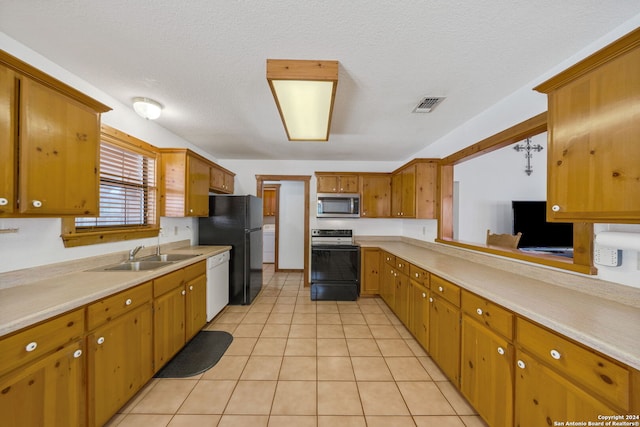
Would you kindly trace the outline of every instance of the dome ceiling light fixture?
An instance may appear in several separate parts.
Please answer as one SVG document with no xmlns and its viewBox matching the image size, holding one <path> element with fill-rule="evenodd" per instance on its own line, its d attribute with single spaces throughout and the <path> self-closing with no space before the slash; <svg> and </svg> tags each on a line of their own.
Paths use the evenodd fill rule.
<svg viewBox="0 0 640 427">
<path fill-rule="evenodd" d="M 134 97 L 133 100 L 133 107 L 136 113 L 142 117 L 149 120 L 154 120 L 160 117 L 163 107 L 160 103 L 152 99 L 144 97 Z"/>
<path fill-rule="evenodd" d="M 266 76 L 283 123 L 289 141 L 328 141 L 338 79 L 338 61 L 318 60 L 295 60 L 267 59 L 266 68 Z"/>
</svg>

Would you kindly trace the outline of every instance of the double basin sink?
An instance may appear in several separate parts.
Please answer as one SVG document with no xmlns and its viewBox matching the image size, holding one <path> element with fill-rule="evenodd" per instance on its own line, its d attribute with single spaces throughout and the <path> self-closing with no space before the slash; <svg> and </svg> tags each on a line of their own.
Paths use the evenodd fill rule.
<svg viewBox="0 0 640 427">
<path fill-rule="evenodd" d="M 118 264 L 115 264 L 90 270 L 91 271 L 147 271 L 157 269 L 179 261 L 185 260 L 199 256 L 200 254 L 162 254 L 158 255 L 152 255 L 133 260 L 129 260 Z"/>
</svg>

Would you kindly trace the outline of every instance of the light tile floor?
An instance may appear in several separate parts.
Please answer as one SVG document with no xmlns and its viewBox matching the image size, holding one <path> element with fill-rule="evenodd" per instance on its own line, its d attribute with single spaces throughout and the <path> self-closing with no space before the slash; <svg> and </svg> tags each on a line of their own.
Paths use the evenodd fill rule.
<svg viewBox="0 0 640 427">
<path fill-rule="evenodd" d="M 309 299 L 309 289 L 303 287 L 301 273 L 273 273 L 273 264 L 265 265 L 263 290 L 251 306 L 229 306 L 204 329 L 229 331 L 235 339 L 218 364 L 203 374 L 185 379 L 153 379 L 107 423 L 109 427 L 143 426 L 148 427 L 164 426 L 225 427 L 237 426 L 268 427 L 406 427 L 457 427 L 486 426 L 380 298 L 362 298 L 355 302 L 314 302 Z"/>
</svg>

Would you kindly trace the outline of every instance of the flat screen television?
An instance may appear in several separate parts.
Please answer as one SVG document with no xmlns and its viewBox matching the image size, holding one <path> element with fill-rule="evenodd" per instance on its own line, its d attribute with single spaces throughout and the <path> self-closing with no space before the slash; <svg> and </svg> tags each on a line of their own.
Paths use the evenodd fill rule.
<svg viewBox="0 0 640 427">
<path fill-rule="evenodd" d="M 522 234 L 518 247 L 523 249 L 528 248 L 538 248 L 546 250 L 542 248 L 573 248 L 573 223 L 552 223 L 546 221 L 546 201 L 512 201 L 513 215 L 513 235 L 520 231 Z"/>
</svg>

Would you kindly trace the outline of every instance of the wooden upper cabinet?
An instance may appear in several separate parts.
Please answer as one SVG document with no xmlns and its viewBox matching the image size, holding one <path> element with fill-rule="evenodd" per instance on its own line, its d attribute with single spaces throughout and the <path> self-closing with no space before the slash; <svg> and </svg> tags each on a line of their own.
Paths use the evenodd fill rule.
<svg viewBox="0 0 640 427">
<path fill-rule="evenodd" d="M 186 149 L 161 149 L 162 159 L 162 179 L 163 201 L 161 208 L 161 215 L 171 217 L 208 216 L 208 199 L 210 174 L 210 163 L 196 154 Z"/>
<path fill-rule="evenodd" d="M 74 214 L 85 215 L 98 213 L 100 119 L 98 114 L 79 103 L 70 99 L 59 93 L 27 78 L 22 78 L 20 88 L 20 150 L 19 154 L 20 186 L 20 212 L 32 214 Z"/>
<path fill-rule="evenodd" d="M 16 204 L 15 187 L 16 153 L 16 133 L 15 129 L 16 121 L 15 101 L 16 87 L 16 78 L 15 73 L 5 67 L 0 66 L 0 151 L 2 154 L 0 157 L 0 215 L 13 213 Z"/>
<path fill-rule="evenodd" d="M 99 214 L 99 163 L 100 113 L 111 109 L 0 50 L 0 148 L 2 152 L 0 179 L 0 216 L 81 216 Z"/>
<path fill-rule="evenodd" d="M 364 174 L 360 176 L 361 196 L 361 217 L 374 218 L 386 218 L 390 217 L 391 209 L 391 176 L 387 173 L 381 173 L 379 174 Z"/>
<path fill-rule="evenodd" d="M 356 173 L 350 174 L 336 174 L 316 172 L 317 184 L 317 193 L 359 193 L 359 177 Z"/>
<path fill-rule="evenodd" d="M 276 213 L 276 198 L 277 190 L 274 188 L 265 188 L 263 191 L 263 216 L 274 216 Z"/>
<path fill-rule="evenodd" d="M 215 164 L 210 165 L 210 175 L 209 188 L 213 191 L 220 193 L 227 194 L 233 194 L 234 190 L 234 180 L 235 174 Z"/>
<path fill-rule="evenodd" d="M 393 173 L 392 178 L 391 217 L 398 217 L 417 218 L 424 219 L 433 219 L 437 218 L 436 206 L 437 188 L 437 169 L 438 161 L 435 159 L 415 159 Z"/>
<path fill-rule="evenodd" d="M 535 90 L 548 94 L 548 219 L 553 221 L 620 222 L 637 222 L 640 218 L 640 145 L 637 140 L 640 133 L 639 107 L 638 100 L 640 96 L 640 28 L 624 37 L 535 88 Z"/>
</svg>

